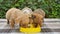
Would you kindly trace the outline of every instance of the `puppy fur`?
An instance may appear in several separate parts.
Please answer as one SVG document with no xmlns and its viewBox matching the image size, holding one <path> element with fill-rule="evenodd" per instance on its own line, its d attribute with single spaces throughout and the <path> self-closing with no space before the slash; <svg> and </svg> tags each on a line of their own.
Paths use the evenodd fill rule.
<svg viewBox="0 0 60 34">
<path fill-rule="evenodd" d="M 43 20 L 43 16 L 37 13 L 33 13 L 32 15 L 33 21 L 33 26 L 36 27 L 39 25 L 42 26 Z"/>
<path fill-rule="evenodd" d="M 24 14 L 21 10 L 14 8 L 12 8 L 8 10 L 6 14 L 7 23 L 11 25 L 10 26 L 13 28 L 15 23 L 19 23 L 20 25 L 20 26 L 24 27 L 28 27 L 27 26 L 29 22 L 29 17 L 26 13 Z"/>
<path fill-rule="evenodd" d="M 38 27 L 36 26 L 39 25 L 42 27 L 44 21 L 45 13 L 42 9 L 37 9 L 33 12 L 32 16 L 33 20 L 33 23 L 34 27 Z"/>
<path fill-rule="evenodd" d="M 26 7 L 22 9 L 23 12 L 27 14 L 31 17 L 32 12 L 33 13 L 31 9 L 27 7 Z"/>
<path fill-rule="evenodd" d="M 41 9 L 39 8 L 35 10 L 34 13 L 38 13 L 43 16 L 45 17 L 45 12 Z"/>
</svg>

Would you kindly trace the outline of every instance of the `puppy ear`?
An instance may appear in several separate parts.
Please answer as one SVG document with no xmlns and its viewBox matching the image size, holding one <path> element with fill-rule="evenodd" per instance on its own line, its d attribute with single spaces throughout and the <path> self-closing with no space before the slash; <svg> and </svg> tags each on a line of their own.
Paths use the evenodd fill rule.
<svg viewBox="0 0 60 34">
<path fill-rule="evenodd" d="M 37 18 L 33 15 L 30 16 L 32 17 L 28 17 L 31 19 Z"/>
<path fill-rule="evenodd" d="M 37 17 L 33 15 L 32 16 L 33 19 Z"/>
</svg>

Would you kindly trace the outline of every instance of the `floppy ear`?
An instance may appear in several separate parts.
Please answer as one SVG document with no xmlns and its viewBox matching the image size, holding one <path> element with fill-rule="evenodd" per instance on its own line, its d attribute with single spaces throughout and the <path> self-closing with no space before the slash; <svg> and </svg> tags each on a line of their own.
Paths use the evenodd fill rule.
<svg viewBox="0 0 60 34">
<path fill-rule="evenodd" d="M 32 15 L 32 19 L 36 18 L 36 16 L 34 15 Z"/>
<path fill-rule="evenodd" d="M 33 19 L 36 17 L 33 15 L 31 15 L 31 17 L 28 18 Z"/>
</svg>

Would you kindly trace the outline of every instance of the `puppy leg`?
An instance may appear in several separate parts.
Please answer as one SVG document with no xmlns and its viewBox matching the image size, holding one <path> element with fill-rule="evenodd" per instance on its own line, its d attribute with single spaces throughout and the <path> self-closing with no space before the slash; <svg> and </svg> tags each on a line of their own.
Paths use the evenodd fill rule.
<svg viewBox="0 0 60 34">
<path fill-rule="evenodd" d="M 13 30 L 14 26 L 14 20 L 10 20 L 10 26 Z"/>
<path fill-rule="evenodd" d="M 9 24 L 9 20 L 7 18 L 7 24 Z"/>
</svg>

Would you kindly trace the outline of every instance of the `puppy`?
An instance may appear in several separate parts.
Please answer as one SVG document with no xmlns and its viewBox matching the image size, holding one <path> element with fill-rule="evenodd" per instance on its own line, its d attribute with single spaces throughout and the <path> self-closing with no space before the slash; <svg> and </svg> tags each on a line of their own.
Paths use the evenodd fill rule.
<svg viewBox="0 0 60 34">
<path fill-rule="evenodd" d="M 10 24 L 11 28 L 13 28 L 15 23 L 20 25 L 22 27 L 26 28 L 28 26 L 29 22 L 29 17 L 26 13 L 25 15 L 21 10 L 14 8 L 12 8 L 8 10 L 6 14 L 7 23 Z"/>
<path fill-rule="evenodd" d="M 26 7 L 22 9 L 23 12 L 27 14 L 31 17 L 32 12 L 33 13 L 31 9 L 27 7 Z"/>
<path fill-rule="evenodd" d="M 37 9 L 33 12 L 32 16 L 33 22 L 34 27 L 37 27 L 39 24 L 41 28 L 42 26 L 44 21 L 45 13 L 42 9 Z"/>
<path fill-rule="evenodd" d="M 33 22 L 33 26 L 36 27 L 39 25 L 42 26 L 43 20 L 44 17 L 41 15 L 37 13 L 33 13 L 32 16 Z"/>
</svg>

